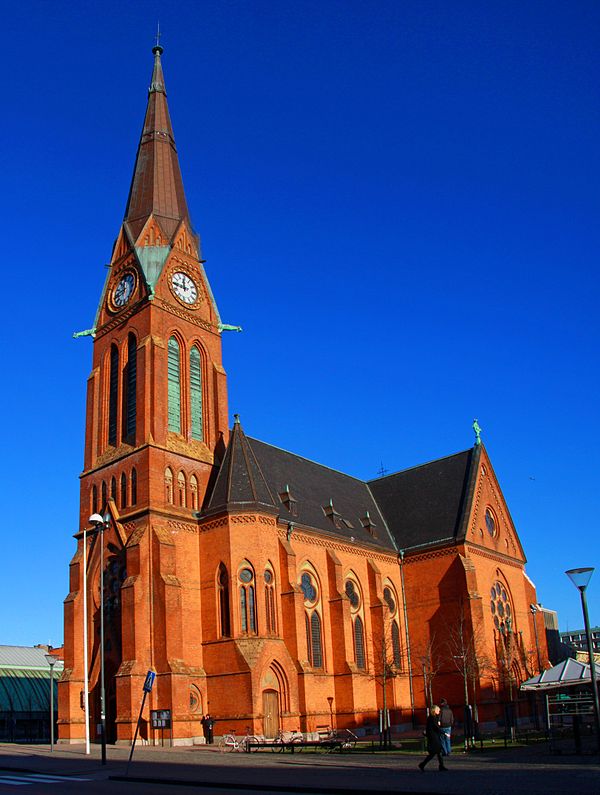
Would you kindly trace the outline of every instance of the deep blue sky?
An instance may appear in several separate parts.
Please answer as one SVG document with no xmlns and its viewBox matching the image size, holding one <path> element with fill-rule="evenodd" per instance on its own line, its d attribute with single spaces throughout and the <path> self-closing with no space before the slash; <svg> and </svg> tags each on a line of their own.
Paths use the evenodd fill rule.
<svg viewBox="0 0 600 795">
<path fill-rule="evenodd" d="M 1 318 L 3 449 L 0 465 L 3 562 L 1 643 L 62 642 L 62 610 L 78 519 L 78 475 L 82 469 L 85 387 L 91 364 L 91 340 L 71 340 L 72 331 L 91 327 L 112 246 L 123 215 L 149 85 L 156 20 L 160 18 L 169 101 L 192 219 L 203 240 L 208 273 L 224 321 L 245 327 L 224 340 L 231 413 L 240 412 L 246 433 L 362 478 L 405 468 L 470 447 L 476 415 L 527 555 L 527 568 L 543 604 L 559 610 L 562 629 L 582 626 L 578 594 L 562 572 L 572 566 L 600 566 L 598 301 L 600 141 L 600 5 L 596 2 L 518 2 L 239 0 L 169 3 L 22 2 L 3 9 L 2 203 L 4 296 Z M 589 588 L 591 621 L 600 625 L 600 570 Z"/>
</svg>

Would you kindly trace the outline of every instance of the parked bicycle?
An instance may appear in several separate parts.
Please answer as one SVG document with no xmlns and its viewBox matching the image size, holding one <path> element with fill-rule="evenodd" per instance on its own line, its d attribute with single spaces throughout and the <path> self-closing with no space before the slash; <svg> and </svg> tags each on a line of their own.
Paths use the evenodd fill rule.
<svg viewBox="0 0 600 795">
<path fill-rule="evenodd" d="M 290 731 L 284 731 L 280 729 L 273 741 L 273 745 L 272 750 L 275 752 L 283 752 L 288 745 L 300 746 L 304 741 L 304 736 L 301 732 L 296 730 Z M 299 746 L 298 751 L 303 750 Z"/>
</svg>

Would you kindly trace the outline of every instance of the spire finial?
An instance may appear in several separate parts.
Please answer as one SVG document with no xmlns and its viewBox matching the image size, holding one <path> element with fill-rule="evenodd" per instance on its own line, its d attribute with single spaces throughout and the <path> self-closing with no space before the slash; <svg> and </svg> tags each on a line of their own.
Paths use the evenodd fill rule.
<svg viewBox="0 0 600 795">
<path fill-rule="evenodd" d="M 478 446 L 482 443 L 481 439 L 481 435 L 482 429 L 479 424 L 477 418 L 475 418 L 472 426 L 475 433 L 476 438 L 475 445 Z"/>
<path fill-rule="evenodd" d="M 240 425 L 240 415 L 238 414 L 234 414 L 234 424 L 236 425 Z"/>
<path fill-rule="evenodd" d="M 161 35 L 160 30 L 160 24 L 158 20 L 157 24 L 156 43 L 152 50 L 153 54 L 157 54 L 160 55 L 164 51 L 162 46 L 160 44 L 160 39 Z"/>
</svg>

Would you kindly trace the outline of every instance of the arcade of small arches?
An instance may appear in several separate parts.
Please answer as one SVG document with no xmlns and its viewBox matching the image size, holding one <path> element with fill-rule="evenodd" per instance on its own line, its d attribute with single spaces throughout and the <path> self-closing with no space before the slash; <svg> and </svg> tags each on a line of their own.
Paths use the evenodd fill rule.
<svg viewBox="0 0 600 795">
<path fill-rule="evenodd" d="M 93 484 L 91 488 L 90 501 L 90 507 L 91 513 L 96 513 L 105 510 L 109 496 L 119 508 L 121 510 L 136 506 L 137 502 L 137 485 L 138 481 L 136 468 L 134 466 L 129 473 L 123 471 L 118 480 L 116 476 L 112 476 L 109 482 L 102 480 L 100 484 L 100 491 L 97 484 Z"/>
</svg>

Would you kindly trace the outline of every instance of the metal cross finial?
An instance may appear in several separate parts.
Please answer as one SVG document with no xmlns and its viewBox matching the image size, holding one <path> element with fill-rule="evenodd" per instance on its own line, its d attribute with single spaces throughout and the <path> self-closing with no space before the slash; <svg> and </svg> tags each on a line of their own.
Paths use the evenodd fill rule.
<svg viewBox="0 0 600 795">
<path fill-rule="evenodd" d="M 161 37 L 160 28 L 160 23 L 158 20 L 157 25 L 156 42 L 156 46 L 159 47 L 160 45 L 160 35 Z"/>
<path fill-rule="evenodd" d="M 475 418 L 472 426 L 475 433 L 476 438 L 475 442 L 476 446 L 481 445 L 481 435 L 482 429 L 479 424 L 477 418 Z"/>
</svg>

